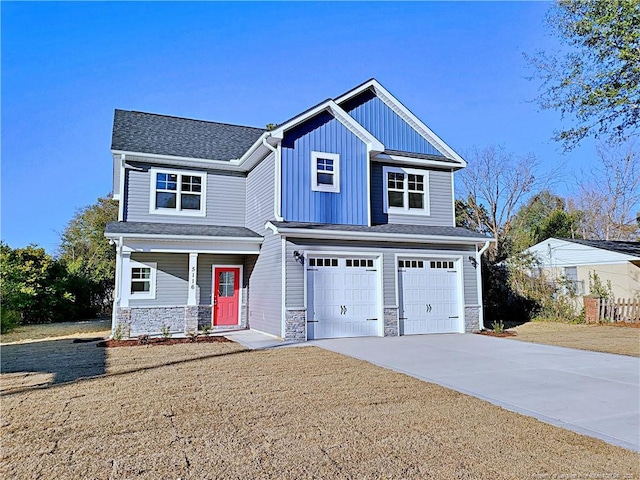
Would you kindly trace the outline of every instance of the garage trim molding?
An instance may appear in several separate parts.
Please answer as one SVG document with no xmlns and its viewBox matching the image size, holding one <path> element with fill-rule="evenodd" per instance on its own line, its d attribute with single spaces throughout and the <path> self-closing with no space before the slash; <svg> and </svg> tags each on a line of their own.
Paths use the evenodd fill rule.
<svg viewBox="0 0 640 480">
<path fill-rule="evenodd" d="M 384 320 L 383 297 L 383 256 L 382 252 L 359 251 L 344 251 L 322 250 L 303 250 L 304 259 L 304 279 L 303 288 L 304 308 L 309 311 L 308 303 L 307 280 L 308 259 L 311 257 L 337 257 L 341 258 L 352 257 L 362 257 L 374 259 L 374 264 L 377 271 L 376 287 L 377 301 L 376 309 L 378 316 L 377 326 L 378 336 L 384 336 Z M 308 334 L 307 323 L 309 319 L 307 317 L 305 323 L 305 336 L 308 341 Z"/>
<path fill-rule="evenodd" d="M 396 300 L 397 308 L 400 309 L 399 281 L 398 262 L 401 259 L 410 259 L 417 258 L 443 260 L 453 260 L 456 264 L 456 283 L 458 295 L 457 301 L 459 314 L 458 325 L 458 333 L 464 333 L 465 329 L 465 310 L 464 295 L 463 266 L 464 257 L 461 255 L 447 255 L 416 253 L 418 254 L 396 253 L 394 261 L 395 276 L 394 274 Z"/>
</svg>

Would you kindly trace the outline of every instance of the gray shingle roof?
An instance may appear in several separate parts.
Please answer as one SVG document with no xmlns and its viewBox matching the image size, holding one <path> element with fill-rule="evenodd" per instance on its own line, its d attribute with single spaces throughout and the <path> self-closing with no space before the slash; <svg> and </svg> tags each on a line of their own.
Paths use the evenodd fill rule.
<svg viewBox="0 0 640 480">
<path fill-rule="evenodd" d="M 203 225 L 138 222 L 111 222 L 106 225 L 105 233 L 112 234 L 172 235 L 195 236 L 226 237 L 233 237 L 237 238 L 241 237 L 254 238 L 258 239 L 263 237 L 248 228 L 242 227 Z"/>
<path fill-rule="evenodd" d="M 258 128 L 182 118 L 149 113 L 121 110 L 115 110 L 111 149 L 116 150 L 225 161 L 240 158 L 265 130 Z"/>
<path fill-rule="evenodd" d="M 590 240 L 575 239 L 565 238 L 561 238 L 561 240 L 567 241 L 587 246 L 598 248 L 623 254 L 639 256 L 640 258 L 640 242 L 620 241 Z"/>
<path fill-rule="evenodd" d="M 460 163 L 443 155 L 438 155 L 415 153 L 410 152 L 395 150 L 388 149 L 383 152 L 384 154 L 402 156 L 410 157 L 429 160 L 433 160 L 458 164 Z"/>
<path fill-rule="evenodd" d="M 464 228 L 454 227 L 390 224 L 370 226 L 325 224 L 297 222 L 280 222 L 272 221 L 271 223 L 278 228 L 290 228 L 312 230 L 322 230 L 370 233 L 387 233 L 403 235 L 422 235 L 435 236 L 458 237 L 482 240 L 489 240 L 490 238 L 478 233 Z"/>
</svg>

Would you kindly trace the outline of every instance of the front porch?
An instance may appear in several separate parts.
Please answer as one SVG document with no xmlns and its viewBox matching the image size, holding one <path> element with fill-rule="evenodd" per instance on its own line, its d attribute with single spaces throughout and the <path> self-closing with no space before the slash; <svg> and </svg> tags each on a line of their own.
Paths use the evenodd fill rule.
<svg viewBox="0 0 640 480">
<path fill-rule="evenodd" d="M 197 226 L 197 233 L 208 232 L 216 235 L 177 235 L 145 233 L 136 234 L 130 231 L 137 224 L 121 223 L 109 226 L 111 230 L 124 229 L 129 231 L 117 233 L 107 230 L 107 235 L 117 244 L 116 285 L 112 326 L 112 334 L 124 338 L 146 335 L 163 335 L 182 336 L 207 329 L 213 332 L 244 329 L 248 327 L 248 291 L 249 277 L 259 252 L 262 238 L 250 230 L 233 227 L 208 227 Z M 179 224 L 173 228 L 182 231 L 195 231 Z M 167 230 L 167 225 L 163 225 L 157 229 Z"/>
</svg>

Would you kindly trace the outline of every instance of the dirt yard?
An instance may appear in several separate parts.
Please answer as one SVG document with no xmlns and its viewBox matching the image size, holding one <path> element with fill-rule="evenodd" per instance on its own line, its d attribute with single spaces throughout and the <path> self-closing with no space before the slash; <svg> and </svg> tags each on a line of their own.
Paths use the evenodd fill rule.
<svg viewBox="0 0 640 480">
<path fill-rule="evenodd" d="M 448 479 L 640 478 L 640 455 L 505 410 L 477 399 L 315 347 L 283 348 L 265 351 L 246 351 L 235 343 L 227 343 L 100 349 L 93 344 L 59 344 L 57 351 L 79 347 L 79 356 L 93 349 L 102 351 L 86 363 L 76 362 L 73 382 L 37 388 L 15 384 L 2 398 L 0 477 L 4 478 L 189 479 L 222 478 L 423 478 Z M 15 351 L 7 365 L 3 354 L 3 371 L 16 376 L 21 352 Z M 63 355 L 53 369 L 53 382 L 62 371 Z M 42 363 L 32 362 L 42 374 L 48 370 Z M 81 379 L 85 374 L 103 375 L 99 378 Z"/>
<path fill-rule="evenodd" d="M 57 338 L 62 338 L 72 336 L 109 336 L 111 327 L 111 319 L 96 319 L 92 320 L 71 322 L 64 322 L 47 324 L 27 325 L 17 327 L 14 331 L 0 335 L 0 341 L 2 344 L 27 341 Z"/>
<path fill-rule="evenodd" d="M 516 332 L 517 336 L 511 338 L 516 340 L 587 350 L 640 357 L 640 328 L 636 328 L 620 326 L 569 324 L 553 322 L 529 322 L 509 330 Z"/>
</svg>

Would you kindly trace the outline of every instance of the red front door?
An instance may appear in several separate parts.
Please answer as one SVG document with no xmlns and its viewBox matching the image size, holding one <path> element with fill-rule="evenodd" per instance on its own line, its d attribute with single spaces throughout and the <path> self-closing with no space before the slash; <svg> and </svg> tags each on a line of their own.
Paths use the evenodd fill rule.
<svg viewBox="0 0 640 480">
<path fill-rule="evenodd" d="M 239 303 L 240 291 L 239 286 L 240 268 L 232 267 L 215 267 L 214 272 L 213 311 L 213 325 L 239 325 Z"/>
</svg>

